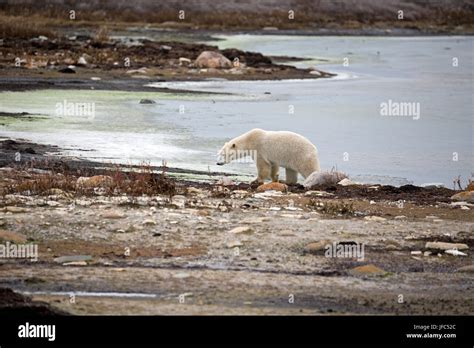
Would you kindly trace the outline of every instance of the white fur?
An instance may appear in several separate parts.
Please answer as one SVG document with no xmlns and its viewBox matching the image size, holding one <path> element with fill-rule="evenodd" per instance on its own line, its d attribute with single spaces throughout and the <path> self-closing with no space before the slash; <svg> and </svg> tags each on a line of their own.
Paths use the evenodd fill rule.
<svg viewBox="0 0 474 348">
<path fill-rule="evenodd" d="M 242 155 L 251 155 L 257 166 L 258 176 L 256 181 L 261 182 L 268 178 L 274 181 L 278 181 L 278 175 L 279 167 L 284 167 L 286 170 L 286 182 L 290 184 L 296 183 L 298 172 L 305 178 L 315 171 L 320 171 L 318 155 L 316 147 L 308 140 L 304 137 L 296 133 L 285 131 L 267 131 L 260 129 L 254 129 L 233 139 L 225 144 L 219 152 L 219 158 L 217 164 L 222 165 L 242 157 Z"/>
</svg>

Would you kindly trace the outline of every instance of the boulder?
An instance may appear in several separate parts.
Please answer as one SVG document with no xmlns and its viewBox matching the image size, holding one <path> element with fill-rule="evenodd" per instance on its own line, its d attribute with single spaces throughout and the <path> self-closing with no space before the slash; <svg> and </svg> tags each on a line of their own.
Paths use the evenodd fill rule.
<svg viewBox="0 0 474 348">
<path fill-rule="evenodd" d="M 457 243 L 437 242 L 427 242 L 425 246 L 425 249 L 438 250 L 444 250 L 444 251 L 452 249 L 461 250 L 468 250 L 469 248 L 470 247 L 466 244 L 462 243 Z"/>
<path fill-rule="evenodd" d="M 203 51 L 198 57 L 195 61 L 195 66 L 199 68 L 205 68 L 224 69 L 228 69 L 232 68 L 232 62 L 227 58 L 218 52 L 210 51 Z"/>
<path fill-rule="evenodd" d="M 284 184 L 276 182 L 272 182 L 270 183 L 259 185 L 256 191 L 259 192 L 271 191 L 272 190 L 274 191 L 287 192 L 288 188 L 288 186 Z"/>
<path fill-rule="evenodd" d="M 344 173 L 333 171 L 329 172 L 313 172 L 304 180 L 303 185 L 307 190 L 315 186 L 322 185 L 334 185 L 338 183 L 348 177 Z"/>
<path fill-rule="evenodd" d="M 471 203 L 474 203 L 474 191 L 464 191 L 456 194 L 451 197 L 451 200 L 459 201 L 463 201 Z"/>
</svg>

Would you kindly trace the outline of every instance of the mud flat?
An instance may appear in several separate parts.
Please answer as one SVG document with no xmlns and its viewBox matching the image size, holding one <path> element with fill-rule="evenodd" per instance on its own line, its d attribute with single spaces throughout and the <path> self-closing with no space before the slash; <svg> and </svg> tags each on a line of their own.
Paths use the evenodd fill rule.
<svg viewBox="0 0 474 348">
<path fill-rule="evenodd" d="M 255 187 L 244 183 L 226 186 L 218 183 L 218 177 L 211 183 L 175 180 L 154 170 L 149 176 L 135 177 L 146 186 L 139 187 L 129 180 L 129 170 L 124 171 L 119 180 L 117 169 L 85 170 L 79 173 L 77 167 L 39 165 L 41 159 L 37 158 L 27 166 L 4 161 L 1 169 L 0 238 L 2 243 L 33 244 L 38 246 L 38 260 L 3 258 L 0 262 L 0 287 L 14 290 L 18 294 L 0 303 L 2 314 L 18 306 L 17 296 L 27 296 L 48 305 L 51 310 L 76 314 L 349 314 L 471 314 L 474 309 L 472 290 L 474 283 L 474 220 L 472 203 L 451 201 L 454 190 L 443 188 L 424 188 L 408 185 L 399 188 L 379 185 L 330 186 L 304 190 L 302 186 L 293 186 L 286 192 L 256 192 Z M 328 255 L 326 250 L 351 245 L 363 247 L 363 255 Z M 30 144 L 34 152 L 42 152 Z M 128 186 L 135 189 L 127 193 Z"/>
</svg>

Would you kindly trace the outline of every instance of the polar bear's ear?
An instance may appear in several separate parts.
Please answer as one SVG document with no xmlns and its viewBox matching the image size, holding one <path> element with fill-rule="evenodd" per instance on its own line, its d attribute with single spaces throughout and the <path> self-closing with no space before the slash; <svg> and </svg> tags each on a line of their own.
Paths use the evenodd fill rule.
<svg viewBox="0 0 474 348">
<path fill-rule="evenodd" d="M 235 142 L 233 145 L 232 143 L 232 148 L 235 148 L 236 147 Z"/>
</svg>

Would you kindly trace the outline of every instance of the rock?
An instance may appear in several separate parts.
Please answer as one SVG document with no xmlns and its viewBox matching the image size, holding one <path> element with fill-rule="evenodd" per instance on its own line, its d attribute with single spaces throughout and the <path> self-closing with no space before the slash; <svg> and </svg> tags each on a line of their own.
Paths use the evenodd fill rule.
<svg viewBox="0 0 474 348">
<path fill-rule="evenodd" d="M 23 213 L 28 212 L 28 210 L 24 208 L 20 207 L 12 206 L 8 206 L 4 208 L 4 211 L 14 213 Z"/>
<path fill-rule="evenodd" d="M 99 77 L 91 77 L 90 79 L 93 81 L 99 81 L 102 79 Z"/>
<path fill-rule="evenodd" d="M 187 189 L 187 193 L 190 194 L 200 194 L 204 193 L 204 191 L 200 189 L 193 187 L 188 187 Z"/>
<path fill-rule="evenodd" d="M 343 173 L 334 171 L 330 172 L 313 172 L 304 180 L 303 185 L 307 190 L 315 186 L 322 185 L 333 185 L 348 177 Z"/>
<path fill-rule="evenodd" d="M 349 186 L 356 185 L 358 184 L 354 182 L 347 178 L 346 178 L 342 179 L 342 180 L 338 182 L 338 185 L 345 186 Z"/>
<path fill-rule="evenodd" d="M 143 222 L 144 225 L 155 225 L 157 224 L 155 220 L 151 219 L 145 219 Z"/>
<path fill-rule="evenodd" d="M 126 73 L 129 74 L 146 74 L 148 69 L 145 67 L 143 67 L 139 69 L 135 69 L 127 70 Z"/>
<path fill-rule="evenodd" d="M 459 268 L 455 270 L 455 272 L 472 273 L 474 273 L 474 265 L 466 265 L 468 266 L 464 266 Z"/>
<path fill-rule="evenodd" d="M 450 205 L 452 207 L 456 207 L 460 206 L 458 207 L 467 206 L 465 207 L 473 206 L 473 204 L 461 201 L 459 202 L 451 202 Z"/>
<path fill-rule="evenodd" d="M 186 66 L 190 64 L 191 64 L 191 59 L 183 57 L 180 57 L 179 60 L 179 65 L 186 65 Z"/>
<path fill-rule="evenodd" d="M 25 236 L 21 234 L 1 229 L 0 230 L 0 241 L 5 242 L 10 242 L 19 244 L 26 243 L 27 240 Z"/>
<path fill-rule="evenodd" d="M 474 203 L 474 191 L 463 191 L 465 192 L 460 192 L 456 194 L 451 197 L 451 200 L 460 201 L 464 201 L 470 203 Z"/>
<path fill-rule="evenodd" d="M 467 256 L 467 254 L 456 249 L 448 249 L 450 250 L 445 250 L 445 253 L 448 254 L 455 256 Z"/>
<path fill-rule="evenodd" d="M 226 244 L 227 248 L 233 248 L 243 246 L 242 242 L 238 241 L 231 241 Z"/>
<path fill-rule="evenodd" d="M 68 262 L 61 264 L 64 266 L 86 266 L 89 264 L 85 261 L 74 261 L 72 262 Z"/>
<path fill-rule="evenodd" d="M 187 199 L 186 198 L 185 196 L 181 195 L 176 195 L 172 196 L 171 202 L 177 206 L 179 208 L 185 208 Z"/>
<path fill-rule="evenodd" d="M 74 255 L 70 256 L 63 256 L 55 258 L 54 257 L 54 262 L 62 264 L 66 263 L 77 262 L 83 262 L 92 260 L 92 256 L 90 255 Z"/>
<path fill-rule="evenodd" d="M 197 214 L 200 216 L 208 216 L 210 215 L 208 211 L 206 210 L 198 210 Z"/>
<path fill-rule="evenodd" d="M 371 264 L 367 264 L 369 265 L 359 266 L 354 268 L 349 271 L 350 274 L 355 275 L 385 275 L 387 272 Z"/>
<path fill-rule="evenodd" d="M 317 254 L 325 250 L 326 245 L 330 244 L 329 243 L 329 242 L 325 240 L 321 240 L 323 241 L 313 242 L 308 244 L 304 247 L 304 251 L 308 253 L 315 254 Z"/>
<path fill-rule="evenodd" d="M 372 221 L 379 222 L 386 221 L 386 219 L 382 217 L 376 216 L 367 216 L 363 218 L 365 219 L 363 220 Z"/>
<path fill-rule="evenodd" d="M 254 231 L 248 226 L 240 226 L 242 227 L 237 227 L 229 231 L 229 233 L 236 234 L 250 234 Z"/>
<path fill-rule="evenodd" d="M 287 192 L 288 188 L 288 186 L 284 184 L 276 182 L 272 182 L 270 183 L 259 185 L 256 191 L 259 192 L 263 192 L 272 190 L 274 191 Z"/>
<path fill-rule="evenodd" d="M 335 194 L 324 191 L 306 191 L 305 194 L 305 196 L 316 197 L 326 197 L 335 196 L 333 195 Z"/>
<path fill-rule="evenodd" d="M 218 52 L 210 51 L 203 51 L 197 58 L 194 63 L 196 67 L 201 68 L 229 69 L 232 68 L 232 62 L 227 58 Z"/>
<path fill-rule="evenodd" d="M 425 249 L 438 250 L 448 250 L 452 249 L 463 250 L 468 250 L 469 248 L 467 244 L 457 243 L 437 242 L 427 242 L 425 246 Z"/>
<path fill-rule="evenodd" d="M 107 212 L 103 213 L 100 215 L 102 218 L 111 219 L 119 219 L 127 217 L 123 214 L 116 212 L 110 211 L 112 212 Z"/>
<path fill-rule="evenodd" d="M 57 202 L 58 201 L 48 200 L 46 203 L 48 206 L 53 207 L 61 206 L 61 203 Z"/>
<path fill-rule="evenodd" d="M 442 188 L 444 188 L 445 187 L 443 183 L 424 183 L 419 186 L 427 189 Z"/>
<path fill-rule="evenodd" d="M 113 180 L 112 177 L 103 175 L 95 175 L 97 176 L 85 177 L 80 177 L 78 178 L 76 183 L 76 187 L 81 188 L 107 187 L 111 186 L 113 184 Z"/>
<path fill-rule="evenodd" d="M 180 279 L 185 279 L 190 277 L 191 275 L 189 273 L 181 272 L 179 273 L 177 273 L 173 275 L 173 278 Z"/>
<path fill-rule="evenodd" d="M 272 26 L 265 26 L 267 27 L 263 27 L 262 30 L 267 31 L 275 31 L 280 30 L 276 27 Z"/>
<path fill-rule="evenodd" d="M 224 177 L 226 176 L 222 177 L 217 181 L 217 183 L 218 185 L 229 186 L 235 185 L 235 182 L 231 179 L 228 177 Z"/>
<path fill-rule="evenodd" d="M 77 72 L 72 68 L 67 67 L 59 70 L 57 71 L 61 73 L 71 74 L 75 74 Z"/>
<path fill-rule="evenodd" d="M 266 221 L 270 221 L 270 218 L 266 217 L 252 217 L 244 220 L 242 220 L 242 223 L 249 224 L 256 224 L 261 223 Z"/>
<path fill-rule="evenodd" d="M 152 100 L 148 99 L 141 99 L 139 103 L 142 104 L 156 104 L 156 102 Z"/>
<path fill-rule="evenodd" d="M 394 219 L 397 220 L 403 220 L 407 219 L 407 217 L 403 215 L 398 215 L 400 216 L 395 216 Z"/>
<path fill-rule="evenodd" d="M 411 251 L 411 255 L 422 255 L 422 251 Z"/>
<path fill-rule="evenodd" d="M 461 206 L 460 210 L 461 209 L 462 210 L 466 210 L 467 211 L 471 209 L 467 206 Z"/>
<path fill-rule="evenodd" d="M 87 62 L 85 58 L 83 57 L 85 56 L 81 56 L 78 60 L 76 64 L 79 66 L 87 66 L 88 63 Z"/>
</svg>

